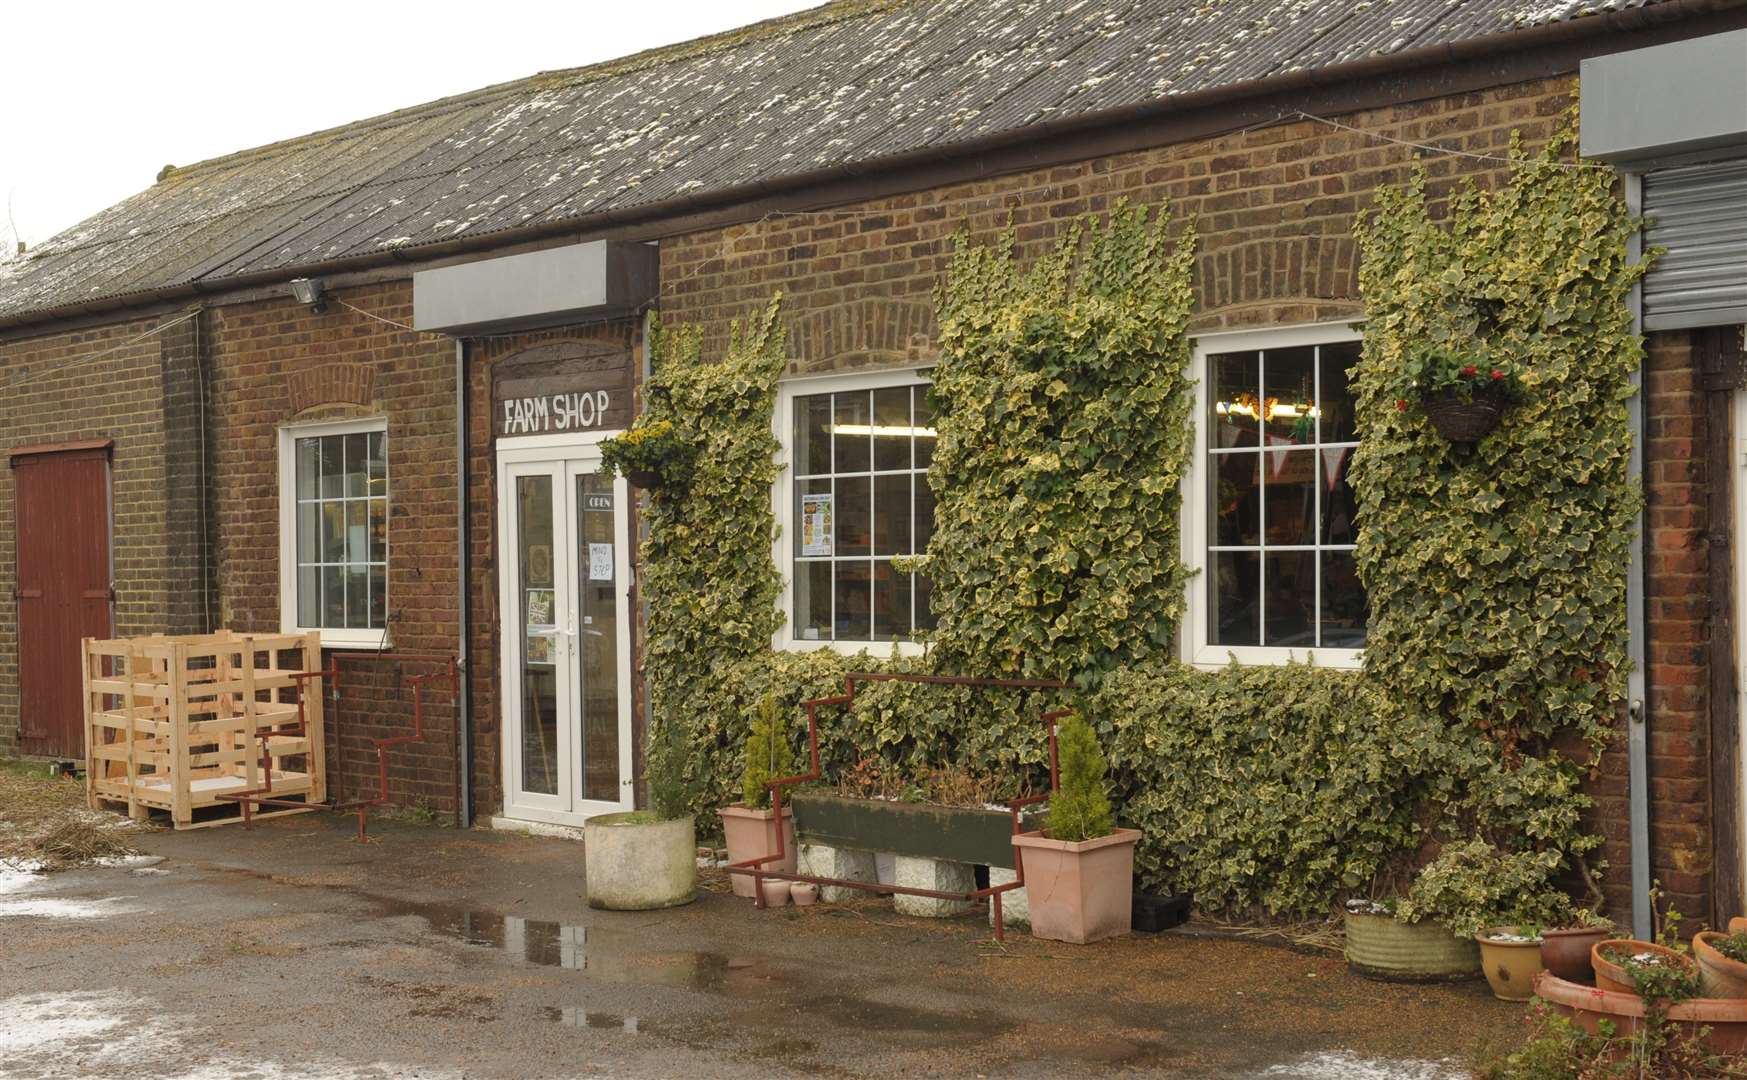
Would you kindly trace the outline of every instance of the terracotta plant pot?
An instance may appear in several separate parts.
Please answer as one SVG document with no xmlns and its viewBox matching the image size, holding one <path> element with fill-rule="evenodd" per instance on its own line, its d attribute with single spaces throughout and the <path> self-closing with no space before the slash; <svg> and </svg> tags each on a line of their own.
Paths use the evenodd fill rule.
<svg viewBox="0 0 1747 1080">
<path fill-rule="evenodd" d="M 1142 832 L 1132 829 L 1116 829 L 1109 835 L 1079 842 L 1053 840 L 1036 831 L 1013 835 L 1012 842 L 1018 849 L 1028 896 L 1032 933 L 1037 937 L 1080 944 L 1131 933 L 1134 853 Z"/>
<path fill-rule="evenodd" d="M 720 808 L 730 864 L 758 858 L 776 852 L 778 840 L 777 824 L 772 810 L 754 810 L 737 805 Z M 797 865 L 794 825 L 791 809 L 785 805 L 783 809 L 783 849 L 785 854 L 782 860 L 764 864 L 761 868 L 779 872 L 794 873 Z M 750 874 L 731 873 L 729 877 L 734 895 L 749 899 L 754 897 L 754 879 Z"/>
<path fill-rule="evenodd" d="M 1540 951 L 1543 966 L 1560 978 L 1573 982 L 1584 983 L 1592 981 L 1594 977 L 1591 965 L 1591 949 L 1598 942 L 1606 940 L 1610 930 L 1599 927 L 1550 929 L 1543 932 Z"/>
<path fill-rule="evenodd" d="M 819 894 L 819 888 L 816 884 L 809 882 L 791 882 L 790 887 L 790 895 L 794 904 L 798 906 L 811 906 L 817 902 Z"/>
<path fill-rule="evenodd" d="M 1600 990 L 1636 995 L 1632 980 L 1615 958 L 1650 952 L 1666 958 L 1672 963 L 1697 970 L 1691 958 L 1658 944 L 1630 939 L 1611 939 L 1592 945 L 1591 960 L 1597 986 Z"/>
<path fill-rule="evenodd" d="M 763 883 L 763 887 L 765 906 L 771 908 L 782 907 L 788 904 L 791 898 L 790 887 L 790 882 L 778 879 L 765 879 Z"/>
<path fill-rule="evenodd" d="M 1704 996 L 1712 998 L 1739 999 L 1747 998 L 1747 964 L 1727 957 L 1717 950 L 1715 943 L 1728 936 L 1717 932 L 1701 932 L 1693 937 L 1694 954 L 1699 968 Z"/>
<path fill-rule="evenodd" d="M 1516 926 L 1503 926 L 1485 930 L 1474 936 L 1480 951 L 1483 971 L 1494 996 L 1504 1001 L 1526 1001 L 1533 997 L 1533 980 L 1543 969 L 1540 938 L 1534 938 L 1524 941 L 1498 940 L 1497 935 L 1522 936 Z"/>
<path fill-rule="evenodd" d="M 1561 979 L 1550 972 L 1544 972 L 1535 979 L 1535 994 L 1590 1034 L 1599 1034 L 1601 1021 L 1611 1023 L 1613 1036 L 1623 1039 L 1638 1033 L 1645 1014 L 1645 1004 L 1638 995 L 1583 986 Z M 1747 1050 L 1747 999 L 1696 998 L 1668 1006 L 1666 1018 L 1686 1035 L 1698 1036 L 1703 1030 L 1703 1043 L 1712 1053 L 1739 1053 Z"/>
<path fill-rule="evenodd" d="M 1456 937 L 1440 924 L 1429 922 L 1412 924 L 1401 922 L 1388 915 L 1366 914 L 1348 911 L 1345 915 L 1345 955 L 1350 970 L 1364 977 L 1389 982 L 1443 982 L 1469 979 L 1480 973 L 1480 952 L 1475 940 Z"/>
<path fill-rule="evenodd" d="M 1728 933 L 1733 934 L 1738 932 L 1747 931 L 1747 917 L 1738 916 L 1730 918 L 1727 929 Z"/>
</svg>

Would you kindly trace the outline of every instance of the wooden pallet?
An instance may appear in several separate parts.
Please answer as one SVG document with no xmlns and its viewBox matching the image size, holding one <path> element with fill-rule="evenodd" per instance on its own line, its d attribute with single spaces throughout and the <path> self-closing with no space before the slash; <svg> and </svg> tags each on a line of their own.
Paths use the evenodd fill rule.
<svg viewBox="0 0 1747 1080">
<path fill-rule="evenodd" d="M 263 789 L 270 775 L 273 797 L 301 798 L 314 806 L 326 800 L 322 686 L 318 680 L 305 681 L 302 732 L 298 732 L 297 674 L 320 670 L 320 635 L 238 634 L 227 631 L 205 636 L 156 636 L 83 642 L 87 796 L 92 808 L 106 802 L 125 805 L 130 817 L 144 821 L 152 810 L 167 811 L 175 827 L 183 830 L 240 819 L 241 814 L 195 821 L 195 809 L 237 804 L 220 796 Z M 268 764 L 262 767 L 263 735 Z"/>
</svg>

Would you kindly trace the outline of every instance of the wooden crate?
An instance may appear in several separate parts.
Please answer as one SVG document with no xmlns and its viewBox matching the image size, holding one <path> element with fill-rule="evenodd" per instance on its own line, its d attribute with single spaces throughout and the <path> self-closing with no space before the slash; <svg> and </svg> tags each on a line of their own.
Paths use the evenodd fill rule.
<svg viewBox="0 0 1747 1080">
<path fill-rule="evenodd" d="M 239 804 L 219 796 L 262 789 L 268 779 L 262 763 L 263 735 L 271 771 L 272 797 L 306 800 L 313 808 L 326 799 L 322 682 L 304 679 L 303 732 L 299 734 L 295 675 L 321 669 L 320 635 L 240 634 L 227 631 L 205 636 L 156 636 L 83 642 L 87 794 L 90 805 L 125 804 L 130 817 L 144 821 L 152 810 L 167 811 L 177 830 L 240 820 Z M 303 811 L 282 808 L 253 816 L 264 817 Z M 195 810 L 222 806 L 224 812 L 195 816 Z"/>
</svg>

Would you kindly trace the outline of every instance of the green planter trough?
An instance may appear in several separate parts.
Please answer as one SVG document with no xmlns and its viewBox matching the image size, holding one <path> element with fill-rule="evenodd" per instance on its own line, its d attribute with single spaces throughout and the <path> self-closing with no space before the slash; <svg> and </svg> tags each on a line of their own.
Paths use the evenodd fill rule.
<svg viewBox="0 0 1747 1080">
<path fill-rule="evenodd" d="M 1008 811 L 865 799 L 819 794 L 799 794 L 792 798 L 796 834 L 799 842 L 936 859 L 949 862 L 1015 869 L 1011 816 Z M 1029 830 L 1040 828 L 1041 816 L 1025 815 L 1022 828 Z"/>
</svg>

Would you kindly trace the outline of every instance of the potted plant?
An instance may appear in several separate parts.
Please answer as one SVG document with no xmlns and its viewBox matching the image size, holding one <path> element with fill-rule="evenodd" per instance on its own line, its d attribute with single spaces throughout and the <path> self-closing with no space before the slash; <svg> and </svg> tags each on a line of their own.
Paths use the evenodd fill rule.
<svg viewBox="0 0 1747 1080">
<path fill-rule="evenodd" d="M 796 793 L 792 801 L 797 835 L 804 844 L 824 845 L 842 852 L 885 853 L 1011 870 L 1016 866 L 1011 811 L 1001 806 L 1016 795 L 1029 794 L 1013 777 L 989 776 L 964 766 L 908 767 L 870 755 L 844 772 L 835 785 Z M 1021 820 L 1034 829 L 1042 819 L 1026 814 Z"/>
<path fill-rule="evenodd" d="M 1526 1001 L 1534 996 L 1533 983 L 1535 977 L 1543 968 L 1540 952 L 1543 938 L 1535 926 L 1508 925 L 1486 929 L 1474 936 L 1479 947 L 1483 971 L 1494 996 L 1506 1001 Z"/>
<path fill-rule="evenodd" d="M 1592 946 L 1592 962 L 1597 988 L 1607 991 L 1644 994 L 1640 987 L 1648 980 L 1654 980 L 1660 989 L 1661 982 L 1667 982 L 1672 987 L 1685 988 L 1685 980 L 1691 980 L 1693 991 L 1684 996 L 1696 996 L 1698 969 L 1692 958 L 1669 946 L 1631 939 L 1614 939 L 1600 942 Z"/>
<path fill-rule="evenodd" d="M 682 905 L 696 899 L 696 822 L 690 811 L 691 793 L 683 776 L 689 741 L 682 724 L 673 718 L 664 721 L 647 750 L 649 809 L 593 816 L 584 822 L 584 853 L 587 903 L 592 907 L 613 910 L 645 910 Z"/>
<path fill-rule="evenodd" d="M 1514 364 L 1490 356 L 1481 348 L 1429 342 L 1410 352 L 1403 371 L 1404 395 L 1397 407 L 1405 412 L 1409 397 L 1416 398 L 1441 436 L 1454 443 L 1471 443 L 1495 430 L 1508 404 L 1517 399 L 1521 383 Z"/>
<path fill-rule="evenodd" d="M 745 759 L 742 777 L 742 803 L 719 809 L 731 866 L 776 852 L 780 826 L 784 854 L 782 860 L 764 864 L 763 869 L 793 874 L 796 867 L 796 847 L 792 809 L 784 805 L 780 824 L 772 807 L 769 781 L 795 773 L 793 752 L 775 695 L 769 692 L 759 699 L 745 744 Z M 734 895 L 755 898 L 755 879 L 751 874 L 729 874 Z"/>
<path fill-rule="evenodd" d="M 1437 982 L 1470 979 L 1480 970 L 1479 948 L 1473 939 L 1457 936 L 1446 926 L 1432 919 L 1413 921 L 1398 916 L 1399 900 L 1388 898 L 1379 900 L 1359 898 L 1348 901 L 1345 906 L 1345 958 L 1351 971 L 1364 977 L 1390 982 Z"/>
<path fill-rule="evenodd" d="M 1586 982 L 1594 978 L 1590 960 L 1592 947 L 1610 936 L 1615 926 L 1611 920 L 1588 909 L 1577 909 L 1565 925 L 1542 929 L 1541 960 L 1544 967 L 1559 977 L 1574 982 Z"/>
<path fill-rule="evenodd" d="M 1106 761 L 1093 730 L 1079 714 L 1071 714 L 1058 725 L 1059 788 L 1051 794 L 1044 830 L 1016 834 L 1011 840 L 1018 851 L 1028 899 L 1033 936 L 1082 944 L 1131 932 L 1133 874 L 1135 846 L 1142 834 L 1136 829 L 1115 828 L 1112 806 L 1105 786 Z"/>
<path fill-rule="evenodd" d="M 688 473 L 696 455 L 696 445 L 668 420 L 662 419 L 645 422 L 641 419 L 623 434 L 603 441 L 600 445 L 601 456 L 600 473 L 607 476 L 622 474 L 637 487 L 651 489 L 679 479 Z"/>
<path fill-rule="evenodd" d="M 1747 998 L 1747 932 L 1722 933 L 1712 931 L 1698 933 L 1693 939 L 1693 947 L 1705 996 L 1713 998 Z"/>
</svg>

